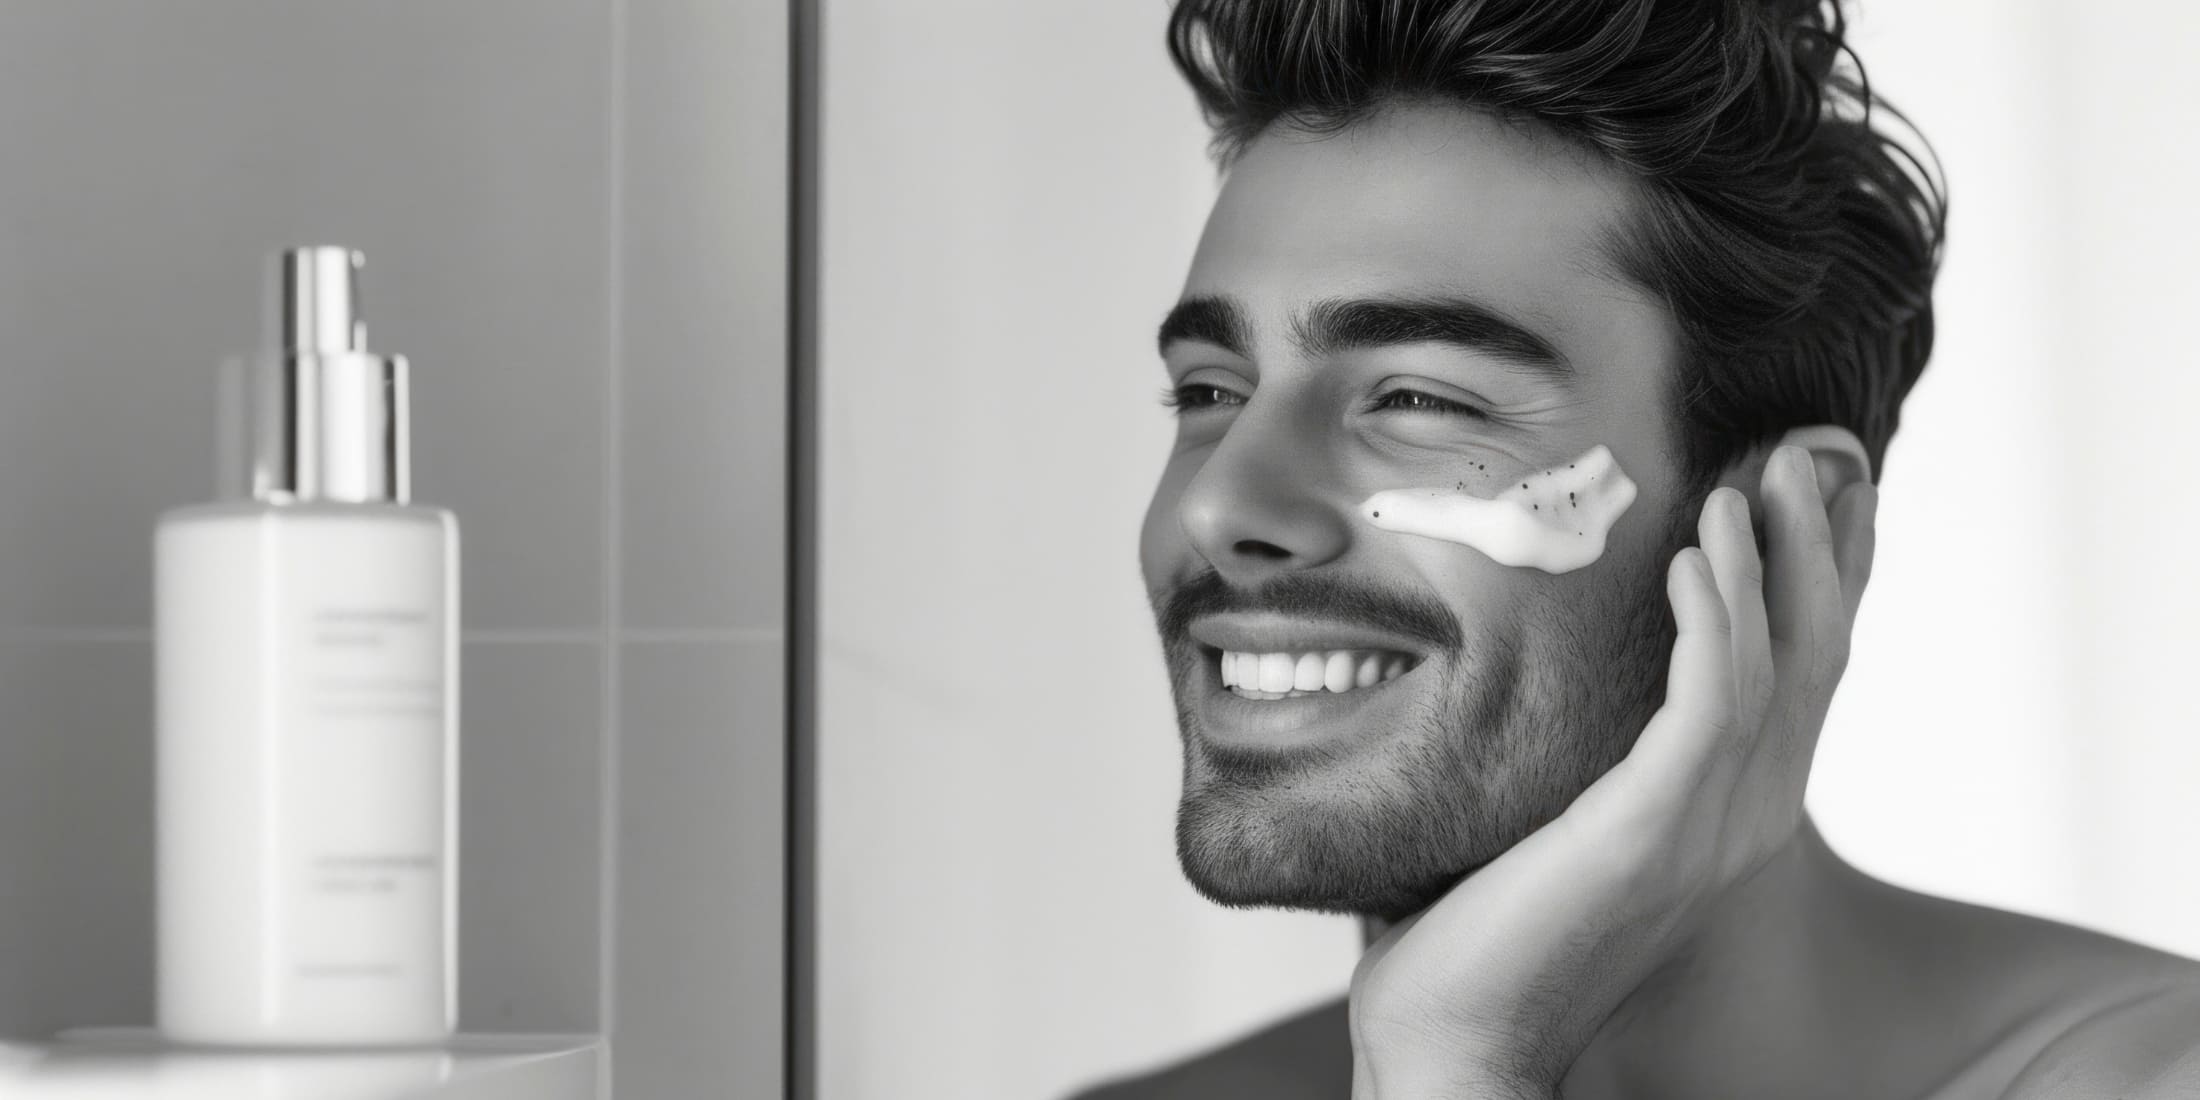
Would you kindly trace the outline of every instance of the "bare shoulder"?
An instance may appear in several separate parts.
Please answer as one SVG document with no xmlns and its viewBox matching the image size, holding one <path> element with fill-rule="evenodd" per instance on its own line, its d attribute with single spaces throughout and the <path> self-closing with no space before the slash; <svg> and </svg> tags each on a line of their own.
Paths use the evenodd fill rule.
<svg viewBox="0 0 2200 1100">
<path fill-rule="evenodd" d="M 2097 1098 L 2200 1100 L 2200 961 L 2072 924 L 1897 889 L 1887 894 L 1915 939 L 1902 958 L 1928 992 L 1926 1009 L 1941 1021 L 1966 1021 L 1983 1043 L 1962 1045 L 1965 1066 L 1933 1098 L 1994 1098 L 1998 1100 Z"/>
<path fill-rule="evenodd" d="M 2187 974 L 2114 1000 L 2087 1014 L 2045 1046 L 2022 1070 L 2007 1092 L 2007 1100 L 2039 1100 L 2068 1097 L 2117 1097 L 2126 1100 L 2200 1099 L 2200 980 Z"/>
<path fill-rule="evenodd" d="M 1901 1026 L 1882 1039 L 1907 1048 L 1912 1066 L 1938 1066 L 1939 1086 L 1928 1093 L 1937 1100 L 2029 1100 L 2096 1097 L 2200 1098 L 2200 962 L 2077 925 L 1884 886 L 1875 920 L 1880 942 L 1896 945 L 1888 964 L 1903 976 L 1901 997 L 1882 1006 Z"/>
<path fill-rule="evenodd" d="M 1285 1019 L 1217 1049 L 1165 1067 L 1080 1092 L 1070 1100 L 1247 1100 L 1333 1100 L 1350 1092 L 1352 1070 L 1346 1001 L 1341 997 Z"/>
</svg>

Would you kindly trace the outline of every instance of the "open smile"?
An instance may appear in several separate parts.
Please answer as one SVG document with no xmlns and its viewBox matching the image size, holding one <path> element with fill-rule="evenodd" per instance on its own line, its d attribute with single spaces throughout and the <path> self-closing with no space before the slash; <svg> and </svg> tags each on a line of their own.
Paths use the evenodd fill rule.
<svg viewBox="0 0 2200 1100">
<path fill-rule="evenodd" d="M 1296 620 L 1277 615 L 1244 615 L 1232 613 L 1203 618 L 1189 627 L 1201 664 L 1195 683 L 1201 731 L 1215 740 L 1247 747 L 1283 748 L 1319 742 L 1360 739 L 1393 728 L 1406 720 L 1401 681 L 1412 680 L 1429 655 L 1407 639 L 1357 626 Z"/>
<path fill-rule="evenodd" d="M 1323 692 L 1341 694 L 1375 686 L 1399 677 L 1420 662 L 1413 654 L 1390 650 L 1318 649 L 1299 653 L 1285 652 L 1258 653 L 1222 650 L 1214 652 L 1220 684 L 1244 699 L 1275 700 Z"/>
</svg>

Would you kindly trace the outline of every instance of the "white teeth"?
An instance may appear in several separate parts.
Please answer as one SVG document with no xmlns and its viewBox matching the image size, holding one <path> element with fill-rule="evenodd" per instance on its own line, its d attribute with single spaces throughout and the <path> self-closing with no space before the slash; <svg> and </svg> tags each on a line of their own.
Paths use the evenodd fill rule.
<svg viewBox="0 0 2200 1100">
<path fill-rule="evenodd" d="M 1320 653 L 1308 653 L 1299 657 L 1294 667 L 1293 689 L 1300 691 L 1317 691 L 1323 689 L 1324 683 L 1325 657 Z"/>
<path fill-rule="evenodd" d="M 1353 667 L 1352 654 L 1348 651 L 1334 651 L 1328 655 L 1324 664 L 1323 688 L 1331 692 L 1343 692 L 1351 689 L 1353 685 Z"/>
<path fill-rule="evenodd" d="M 1218 656 L 1222 685 L 1251 698 L 1278 698 L 1323 691 L 1339 693 L 1373 686 L 1403 674 L 1413 665 L 1413 658 L 1405 654 L 1383 651 L 1335 650 L 1295 654 L 1284 652 L 1259 654 L 1226 650 Z"/>
<path fill-rule="evenodd" d="M 1354 686 L 1361 688 L 1373 686 L 1381 680 L 1382 657 L 1378 654 L 1369 653 L 1360 658 L 1355 676 Z"/>
</svg>

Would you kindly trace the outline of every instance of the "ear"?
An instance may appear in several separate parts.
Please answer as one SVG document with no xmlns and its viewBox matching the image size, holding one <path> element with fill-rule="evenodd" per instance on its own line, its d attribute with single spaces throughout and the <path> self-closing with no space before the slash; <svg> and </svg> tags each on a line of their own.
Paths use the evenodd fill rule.
<svg viewBox="0 0 2200 1100">
<path fill-rule="evenodd" d="M 1789 429 L 1776 439 L 1751 451 L 1747 457 L 1730 466 L 1717 484 L 1738 489 L 1750 503 L 1751 517 L 1760 554 L 1767 550 L 1764 506 L 1761 496 L 1762 477 L 1769 458 L 1781 445 L 1801 446 L 1813 456 L 1821 500 L 1830 504 L 1845 488 L 1860 481 L 1871 481 L 1872 472 L 1868 454 L 1857 436 L 1847 428 L 1824 424 Z"/>
<path fill-rule="evenodd" d="M 1853 624 L 1869 577 L 1876 538 L 1868 518 L 1859 519 L 1855 501 L 1838 508 L 1832 506 L 1850 486 L 1873 481 L 1870 459 L 1859 439 L 1848 429 L 1831 425 L 1813 425 L 1788 430 L 1766 446 L 1752 451 L 1747 461 L 1737 464 L 1720 483 L 1740 489 L 1749 500 L 1759 554 L 1767 553 L 1766 513 L 1761 496 L 1762 475 L 1771 454 L 1783 445 L 1802 446 L 1812 457 L 1821 501 L 1827 502 L 1837 568 L 1841 575 L 1847 612 Z"/>
<path fill-rule="evenodd" d="M 1870 481 L 1872 474 L 1868 454 L 1854 433 L 1843 427 L 1822 424 L 1789 429 L 1777 439 L 1752 450 L 1746 457 L 1728 468 L 1717 484 L 1738 489 L 1751 501 L 1754 522 L 1762 522 L 1762 503 L 1759 497 L 1765 465 L 1780 446 L 1791 445 L 1804 447 L 1813 457 L 1821 499 L 1830 502 L 1846 487 L 1859 481 Z"/>
<path fill-rule="evenodd" d="M 1861 441 L 1848 429 L 1832 425 L 1814 425 L 1791 429 L 1784 433 L 1773 447 L 1792 445 L 1802 447 L 1812 454 L 1822 501 L 1831 502 L 1848 486 L 1859 481 L 1872 481 L 1872 472 L 1868 455 Z M 1761 478 L 1762 461 L 1756 464 Z"/>
</svg>

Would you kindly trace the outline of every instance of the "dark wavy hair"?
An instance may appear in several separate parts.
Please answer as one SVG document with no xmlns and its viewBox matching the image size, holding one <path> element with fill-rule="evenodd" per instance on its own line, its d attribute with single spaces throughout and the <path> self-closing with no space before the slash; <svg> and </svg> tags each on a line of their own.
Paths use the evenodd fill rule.
<svg viewBox="0 0 2200 1100">
<path fill-rule="evenodd" d="M 1872 97 L 1837 4 L 1806 0 L 1180 0 L 1171 12 L 1168 45 L 1215 135 L 1211 151 L 1223 168 L 1278 120 L 1318 133 L 1344 129 L 1394 101 L 1435 99 L 1536 123 L 1595 148 L 1645 185 L 1645 214 L 1614 244 L 1620 271 L 1662 297 L 1678 320 L 1685 347 L 1668 396 L 1680 431 L 1682 484 L 1700 496 L 1732 462 L 1791 427 L 1830 422 L 1852 430 L 1867 448 L 1876 482 L 1905 396 L 1923 371 L 1934 336 L 1930 293 L 1942 247 L 1947 196 L 1929 148 L 1896 110 Z M 1921 147 L 1917 154 L 1873 124 L 1888 115 Z"/>
</svg>

